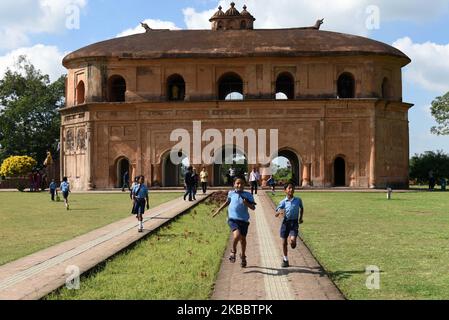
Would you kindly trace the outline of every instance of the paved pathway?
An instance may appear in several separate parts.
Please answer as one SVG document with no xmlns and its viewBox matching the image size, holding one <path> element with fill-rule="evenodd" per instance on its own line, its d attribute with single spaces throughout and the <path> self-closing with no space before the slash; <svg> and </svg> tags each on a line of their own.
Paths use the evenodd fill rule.
<svg viewBox="0 0 449 320">
<path fill-rule="evenodd" d="M 181 198 L 168 202 L 150 210 L 145 216 L 145 229 L 143 233 L 137 233 L 138 222 L 134 216 L 130 217 L 93 231 L 84 235 L 54 246 L 0 267 L 0 300 L 30 300 L 42 298 L 65 284 L 70 272 L 66 273 L 73 266 L 79 268 L 80 274 L 85 272 L 144 237 L 159 227 L 202 201 L 206 198 L 200 195 L 197 202 L 184 202 Z"/>
<path fill-rule="evenodd" d="M 340 300 L 345 298 L 327 276 L 325 272 L 304 244 L 300 242 L 296 250 L 290 250 L 289 255 L 291 267 L 287 269 L 281 268 L 282 258 L 282 249 L 279 237 L 280 220 L 274 217 L 274 204 L 262 190 L 255 199 L 258 204 L 255 212 L 251 213 L 251 224 L 248 239 L 248 268 L 242 270 L 239 263 L 231 264 L 228 260 L 231 244 L 231 240 L 222 264 L 215 287 L 213 300 Z"/>
</svg>

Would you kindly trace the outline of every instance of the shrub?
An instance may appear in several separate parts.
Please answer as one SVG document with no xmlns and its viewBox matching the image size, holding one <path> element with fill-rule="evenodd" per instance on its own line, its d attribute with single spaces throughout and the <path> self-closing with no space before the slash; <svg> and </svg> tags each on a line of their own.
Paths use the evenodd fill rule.
<svg viewBox="0 0 449 320">
<path fill-rule="evenodd" d="M 4 160 L 0 168 L 0 176 L 11 177 L 15 177 L 22 176 L 30 172 L 37 164 L 36 160 L 30 157 L 26 156 L 13 156 Z"/>
</svg>

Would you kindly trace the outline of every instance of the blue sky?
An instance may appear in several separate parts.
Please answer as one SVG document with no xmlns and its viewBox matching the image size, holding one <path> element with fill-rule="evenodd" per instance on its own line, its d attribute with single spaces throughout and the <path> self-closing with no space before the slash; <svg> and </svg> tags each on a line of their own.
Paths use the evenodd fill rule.
<svg viewBox="0 0 449 320">
<path fill-rule="evenodd" d="M 447 25 L 449 18 L 449 0 L 429 0 L 425 2 L 412 0 L 348 0 L 342 1 L 320 0 L 279 0 L 275 2 L 268 0 L 254 0 L 242 1 L 236 0 L 236 6 L 240 11 L 243 4 L 247 4 L 249 10 L 257 19 L 255 28 L 268 28 L 295 27 L 313 25 L 317 18 L 325 18 L 324 30 L 344 32 L 366 36 L 396 46 L 410 56 L 414 62 L 404 70 L 403 93 L 404 101 L 416 104 L 410 112 L 410 136 L 411 154 L 440 149 L 449 152 L 449 137 L 437 137 L 430 134 L 430 128 L 435 124 L 430 115 L 429 106 L 434 98 L 449 91 L 449 29 Z M 168 0 L 162 1 L 134 0 L 122 1 L 100 0 L 2 0 L 0 4 L 0 73 L 12 65 L 15 57 L 19 54 L 27 54 L 32 62 L 53 78 L 65 72 L 60 63 L 63 56 L 69 52 L 92 43 L 115 37 L 122 32 L 132 33 L 132 29 L 138 30 L 139 22 L 145 20 L 154 28 L 210 28 L 207 20 L 220 4 L 227 10 L 230 1 L 192 0 Z M 79 28 L 67 29 L 66 24 L 73 6 L 80 11 Z M 380 24 L 378 29 L 367 28 L 367 23 L 373 18 Z M 378 11 L 369 10 L 373 4 Z"/>
</svg>

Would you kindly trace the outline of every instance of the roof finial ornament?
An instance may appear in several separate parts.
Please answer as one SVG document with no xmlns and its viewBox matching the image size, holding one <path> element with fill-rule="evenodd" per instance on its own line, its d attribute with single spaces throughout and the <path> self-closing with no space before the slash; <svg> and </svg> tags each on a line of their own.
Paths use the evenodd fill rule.
<svg viewBox="0 0 449 320">
<path fill-rule="evenodd" d="M 248 9 L 247 8 L 246 3 L 243 7 L 244 10 Z"/>
<path fill-rule="evenodd" d="M 324 22 L 324 18 L 322 19 L 320 19 L 316 21 L 316 24 L 311 28 L 318 30 L 319 30 L 321 26 Z"/>
<path fill-rule="evenodd" d="M 221 12 L 222 9 L 222 6 L 220 4 L 218 8 Z"/>
<path fill-rule="evenodd" d="M 230 2 L 232 3 L 230 4 L 233 9 L 235 7 L 235 3 L 234 2 Z"/>
<path fill-rule="evenodd" d="M 145 32 L 150 32 L 152 30 L 147 23 L 141 22 L 141 26 L 147 31 Z"/>
</svg>

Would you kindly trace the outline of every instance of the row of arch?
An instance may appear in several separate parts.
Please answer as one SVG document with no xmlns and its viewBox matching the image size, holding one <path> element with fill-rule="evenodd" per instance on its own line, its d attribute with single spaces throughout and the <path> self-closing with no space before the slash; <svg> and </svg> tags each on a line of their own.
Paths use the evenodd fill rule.
<svg viewBox="0 0 449 320">
<path fill-rule="evenodd" d="M 230 72 L 221 76 L 217 84 L 218 100 L 244 100 L 244 83 L 242 78 L 236 73 Z M 291 100 L 295 99 L 295 80 L 292 74 L 288 72 L 283 72 L 277 76 L 275 87 L 275 99 L 280 100 Z M 108 79 L 107 92 L 107 98 L 109 102 L 125 102 L 127 88 L 126 81 L 121 75 L 113 75 Z M 172 101 L 184 101 L 186 93 L 186 83 L 183 77 L 177 73 L 168 77 L 166 83 L 167 84 L 166 91 L 167 100 Z M 351 99 L 356 97 L 356 83 L 354 75 L 348 72 L 344 72 L 338 77 L 337 84 L 337 98 L 344 99 Z M 83 81 L 80 81 L 76 88 L 76 104 L 82 104 L 85 102 L 85 86 Z M 392 98 L 390 80 L 386 76 L 382 83 L 382 98 L 387 99 Z"/>
<path fill-rule="evenodd" d="M 162 187 L 178 187 L 183 185 L 183 180 L 187 169 L 190 165 L 188 158 L 186 156 L 181 165 L 175 165 L 171 162 L 169 153 L 162 157 Z M 213 182 L 214 186 L 223 186 L 228 184 L 226 174 L 232 165 L 237 171 L 241 171 L 247 173 L 251 171 L 250 167 L 244 154 L 239 152 L 234 147 L 233 160 L 233 165 L 219 164 L 214 165 Z M 280 150 L 276 158 L 272 160 L 272 164 L 277 160 L 288 164 L 291 175 L 291 179 L 299 185 L 302 183 L 301 160 L 292 150 Z M 343 187 L 347 186 L 347 164 L 344 156 L 337 156 L 333 162 L 333 178 L 332 182 L 334 187 Z M 126 171 L 131 177 L 132 168 L 129 159 L 125 157 L 120 157 L 115 163 L 117 175 L 115 181 L 117 181 L 116 187 L 122 187 L 124 182 L 123 179 Z M 225 148 L 222 152 L 223 161 L 225 156 Z"/>
</svg>

